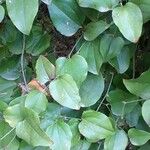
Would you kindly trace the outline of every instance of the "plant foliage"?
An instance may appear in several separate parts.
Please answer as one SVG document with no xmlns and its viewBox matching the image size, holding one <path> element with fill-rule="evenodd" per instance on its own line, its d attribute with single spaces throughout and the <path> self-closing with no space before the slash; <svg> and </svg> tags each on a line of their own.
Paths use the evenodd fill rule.
<svg viewBox="0 0 150 150">
<path fill-rule="evenodd" d="M 150 0 L 1 0 L 0 3 L 0 150 L 51 150 L 120 150 L 133 149 L 146 150 L 150 149 L 150 45 Z M 67 41 L 69 44 L 66 51 L 62 45 Z M 58 41 L 61 37 L 63 42 Z M 73 39 L 73 43 L 69 42 Z"/>
</svg>

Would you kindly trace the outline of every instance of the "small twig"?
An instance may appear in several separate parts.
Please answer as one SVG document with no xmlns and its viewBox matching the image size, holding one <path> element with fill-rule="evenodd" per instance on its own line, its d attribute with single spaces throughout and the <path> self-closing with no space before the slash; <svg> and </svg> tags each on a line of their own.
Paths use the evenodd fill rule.
<svg viewBox="0 0 150 150">
<path fill-rule="evenodd" d="M 26 90 L 26 92 L 29 92 L 29 90 L 26 79 L 24 71 L 24 58 L 25 46 L 26 38 L 25 40 L 25 35 L 23 35 L 23 39 L 22 48 L 21 61 L 21 70 L 23 78 L 23 80 Z"/>
<path fill-rule="evenodd" d="M 72 119 L 76 119 L 81 121 L 81 118 L 71 117 L 60 115 L 60 117 L 64 118 L 66 120 Z"/>
<path fill-rule="evenodd" d="M 125 110 L 126 104 L 126 103 L 124 101 L 122 109 L 121 118 L 122 120 L 124 117 Z"/>
<path fill-rule="evenodd" d="M 100 142 L 98 142 L 99 146 L 98 146 L 97 150 L 100 150 L 102 143 Z"/>
<path fill-rule="evenodd" d="M 135 77 L 135 53 L 134 51 L 133 58 L 133 68 L 132 79 L 136 78 Z"/>
<path fill-rule="evenodd" d="M 82 35 L 81 35 L 74 46 L 73 47 L 68 56 L 68 58 L 70 58 L 73 52 L 80 41 L 82 37 Z"/>
<path fill-rule="evenodd" d="M 105 95 L 101 101 L 96 111 L 98 111 L 106 98 L 110 89 L 113 79 L 114 75 L 114 73 L 111 73 L 111 77 L 107 90 Z"/>
</svg>

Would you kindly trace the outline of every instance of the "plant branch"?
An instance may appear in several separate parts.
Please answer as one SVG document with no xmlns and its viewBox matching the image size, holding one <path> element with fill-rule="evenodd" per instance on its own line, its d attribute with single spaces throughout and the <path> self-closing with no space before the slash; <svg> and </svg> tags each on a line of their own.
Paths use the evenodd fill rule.
<svg viewBox="0 0 150 150">
<path fill-rule="evenodd" d="M 29 90 L 26 79 L 24 69 L 24 58 L 25 48 L 25 44 L 26 40 L 25 35 L 23 35 L 23 39 L 22 48 L 21 61 L 21 70 L 23 78 L 23 81 L 25 86 L 26 92 L 29 92 Z"/>
<path fill-rule="evenodd" d="M 106 98 L 110 89 L 113 79 L 114 75 L 114 73 L 111 73 L 111 77 L 107 90 L 105 95 L 101 101 L 96 111 L 98 111 Z"/>
<path fill-rule="evenodd" d="M 73 52 L 80 41 L 82 37 L 82 35 L 81 35 L 73 47 L 68 56 L 68 58 L 70 58 Z"/>
</svg>

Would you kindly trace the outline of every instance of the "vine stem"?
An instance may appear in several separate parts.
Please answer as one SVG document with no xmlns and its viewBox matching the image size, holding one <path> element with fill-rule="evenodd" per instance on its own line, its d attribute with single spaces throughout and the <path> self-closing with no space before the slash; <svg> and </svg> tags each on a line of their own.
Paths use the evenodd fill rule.
<svg viewBox="0 0 150 150">
<path fill-rule="evenodd" d="M 73 52 L 80 41 L 82 37 L 82 35 L 81 35 L 73 47 L 68 56 L 68 58 L 70 58 Z"/>
<path fill-rule="evenodd" d="M 146 101 L 148 99 L 136 99 L 138 100 L 133 100 L 128 102 L 126 101 L 121 102 L 123 103 L 122 114 L 121 115 L 121 119 L 123 119 L 124 118 L 125 108 L 127 104 L 138 102 L 142 101 Z"/>
<path fill-rule="evenodd" d="M 100 106 L 98 106 L 96 111 L 98 111 L 106 98 L 110 89 L 114 76 L 114 73 L 111 73 L 111 77 L 107 90 L 105 95 L 101 101 L 99 105 Z"/>
<path fill-rule="evenodd" d="M 133 72 L 132 75 L 133 73 L 132 78 L 133 80 L 135 77 L 135 53 L 134 51 L 133 58 Z"/>
<path fill-rule="evenodd" d="M 23 81 L 25 86 L 26 92 L 29 92 L 29 90 L 26 79 L 24 69 L 24 56 L 25 50 L 26 38 L 24 34 L 23 35 L 23 39 L 22 48 L 21 61 L 21 70 L 23 78 Z"/>
<path fill-rule="evenodd" d="M 65 119 L 76 119 L 80 121 L 83 120 L 81 118 L 71 117 L 61 115 L 60 117 L 64 118 Z"/>
</svg>

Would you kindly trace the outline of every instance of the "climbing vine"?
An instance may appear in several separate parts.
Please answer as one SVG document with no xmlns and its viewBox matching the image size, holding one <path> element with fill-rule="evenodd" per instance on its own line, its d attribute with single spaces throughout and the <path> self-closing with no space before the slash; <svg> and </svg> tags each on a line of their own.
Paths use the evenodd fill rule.
<svg viewBox="0 0 150 150">
<path fill-rule="evenodd" d="M 123 150 L 129 149 L 148 150 L 150 146 L 150 51 L 150 8 L 150 0 L 47 0 L 1 0 L 0 3 L 0 150 L 27 150 L 25 149 L 34 150 L 48 149 L 57 150 Z"/>
</svg>

